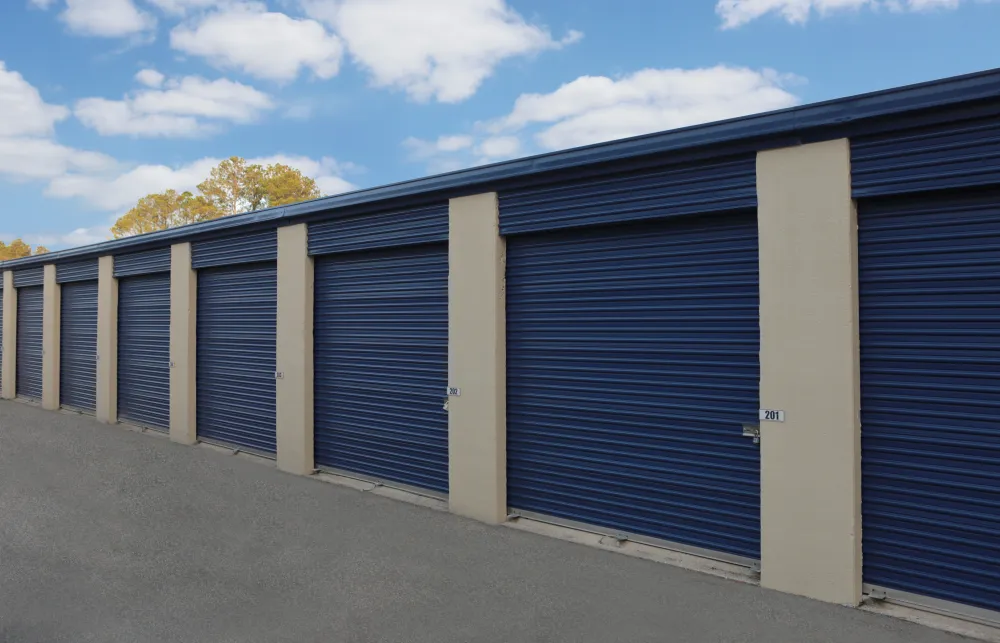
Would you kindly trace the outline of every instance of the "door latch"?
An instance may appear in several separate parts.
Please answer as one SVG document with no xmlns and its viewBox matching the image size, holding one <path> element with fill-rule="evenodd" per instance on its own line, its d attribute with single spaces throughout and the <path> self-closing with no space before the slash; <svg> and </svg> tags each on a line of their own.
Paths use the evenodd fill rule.
<svg viewBox="0 0 1000 643">
<path fill-rule="evenodd" d="M 745 437 L 751 437 L 754 444 L 759 444 L 761 436 L 760 425 L 744 424 L 742 427 L 742 435 Z"/>
</svg>

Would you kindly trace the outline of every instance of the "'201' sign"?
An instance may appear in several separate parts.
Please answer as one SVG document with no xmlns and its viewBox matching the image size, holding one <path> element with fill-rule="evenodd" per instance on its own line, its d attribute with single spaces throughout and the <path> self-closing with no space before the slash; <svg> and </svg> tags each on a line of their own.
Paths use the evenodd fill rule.
<svg viewBox="0 0 1000 643">
<path fill-rule="evenodd" d="M 785 413 L 783 410 L 761 409 L 759 411 L 759 420 L 763 421 L 780 422 L 785 422 Z"/>
</svg>

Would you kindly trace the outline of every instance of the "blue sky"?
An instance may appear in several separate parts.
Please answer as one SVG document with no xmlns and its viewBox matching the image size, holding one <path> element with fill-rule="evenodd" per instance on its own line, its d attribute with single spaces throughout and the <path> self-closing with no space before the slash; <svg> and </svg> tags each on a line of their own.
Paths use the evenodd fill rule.
<svg viewBox="0 0 1000 643">
<path fill-rule="evenodd" d="M 219 159 L 234 155 L 293 164 L 316 178 L 327 194 L 510 158 L 965 73 L 1000 66 L 1000 3 L 981 0 L 617 0 L 86 0 L 5 0 L 0 6 L 0 239 L 22 238 L 57 249 L 103 240 L 112 221 L 148 192 L 193 188 Z"/>
</svg>

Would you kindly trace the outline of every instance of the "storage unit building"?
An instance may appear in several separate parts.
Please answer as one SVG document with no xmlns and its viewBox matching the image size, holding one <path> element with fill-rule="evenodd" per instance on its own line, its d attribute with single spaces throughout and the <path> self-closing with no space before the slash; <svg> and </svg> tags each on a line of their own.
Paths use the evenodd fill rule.
<svg viewBox="0 0 1000 643">
<path fill-rule="evenodd" d="M 315 458 L 319 466 L 441 493 L 448 491 L 448 417 L 443 405 L 447 384 L 448 335 L 448 210 L 446 202 L 412 209 L 339 219 L 310 225 L 309 251 L 315 258 L 314 356 L 315 364 Z"/>
<path fill-rule="evenodd" d="M 192 265 L 198 272 L 197 313 L 197 387 L 196 391 L 197 435 L 202 440 L 271 455 L 276 452 L 275 380 L 276 374 L 277 254 L 276 231 L 272 230 L 197 242 L 192 245 Z"/>
<path fill-rule="evenodd" d="M 129 423 L 162 431 L 169 430 L 170 414 L 169 396 L 170 392 L 170 248 L 163 248 L 114 256 L 114 274 L 118 281 L 118 343 L 117 380 L 118 418 Z"/>
<path fill-rule="evenodd" d="M 758 403 L 758 300 L 754 157 L 748 155 L 691 165 L 650 167 L 610 176 L 574 176 L 557 182 L 500 193 L 500 227 L 507 240 L 507 436 L 508 504 L 514 509 L 612 529 L 633 539 L 652 538 L 717 553 L 751 565 L 759 556 L 759 448 L 743 435 L 743 424 L 756 422 Z"/>
<path fill-rule="evenodd" d="M 98 290 L 98 260 L 86 260 L 78 262 L 58 264 L 56 278 L 60 286 L 60 382 L 59 393 L 61 406 L 91 413 L 96 409 L 97 354 Z"/>
<path fill-rule="evenodd" d="M 902 119 L 890 132 L 852 140 L 854 193 L 858 201 L 861 346 L 864 579 L 868 590 L 1000 621 L 1000 395 L 1000 167 L 1000 106 L 995 103 L 977 108 Z"/>
<path fill-rule="evenodd" d="M 41 401 L 43 390 L 43 373 L 42 369 L 43 355 L 43 267 L 37 267 L 14 271 L 14 285 L 17 290 L 17 325 L 16 396 Z"/>
<path fill-rule="evenodd" d="M 55 264 L 62 289 L 62 403 L 93 408 L 94 259 L 115 256 L 118 333 L 118 418 L 167 430 L 172 406 L 198 425 L 175 421 L 177 441 L 202 440 L 278 457 L 279 467 L 299 474 L 321 469 L 443 497 L 454 512 L 490 522 L 534 518 L 755 568 L 763 558 L 762 584 L 840 604 L 861 602 L 859 577 L 867 594 L 1000 623 L 1000 206 L 1000 70 L 543 155 L 274 208 L 7 264 L 17 296 L 8 291 L 8 360 L 16 354 L 17 395 L 42 397 L 42 264 Z M 171 372 L 171 249 L 189 243 L 198 288 L 187 266 L 177 266 L 174 312 L 179 368 Z M 276 338 L 278 317 L 295 335 Z M 196 343 L 195 383 L 187 358 Z M 306 225 L 309 259 L 301 255 Z"/>
</svg>

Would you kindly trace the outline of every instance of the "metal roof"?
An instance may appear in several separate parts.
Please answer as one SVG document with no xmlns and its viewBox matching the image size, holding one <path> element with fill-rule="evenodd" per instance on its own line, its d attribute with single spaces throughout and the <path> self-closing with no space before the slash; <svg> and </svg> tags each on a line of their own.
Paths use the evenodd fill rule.
<svg viewBox="0 0 1000 643">
<path fill-rule="evenodd" d="M 322 214 L 331 218 L 384 202 L 412 199 L 423 201 L 491 190 L 506 182 L 552 172 L 672 152 L 686 151 L 745 142 L 753 149 L 765 149 L 806 142 L 801 136 L 808 133 L 808 141 L 842 137 L 845 132 L 882 117 L 949 107 L 991 99 L 1000 99 L 1000 68 L 976 73 L 743 117 L 597 144 L 461 170 L 218 219 L 211 221 L 35 256 L 0 262 L 4 269 L 148 249 L 202 237 L 237 232 L 242 228 L 287 224 Z"/>
</svg>

